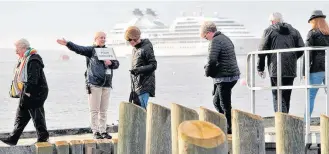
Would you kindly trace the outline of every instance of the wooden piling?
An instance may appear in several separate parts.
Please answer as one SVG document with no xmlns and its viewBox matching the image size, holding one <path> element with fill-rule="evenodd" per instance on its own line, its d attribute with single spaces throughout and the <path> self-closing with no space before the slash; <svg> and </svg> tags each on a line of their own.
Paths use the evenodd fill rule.
<svg viewBox="0 0 329 154">
<path fill-rule="evenodd" d="M 69 140 L 70 150 L 70 154 L 84 154 L 84 143 L 80 140 L 71 140 L 70 142 Z"/>
<path fill-rule="evenodd" d="M 69 145 L 67 141 L 57 141 L 56 143 L 55 141 L 56 150 L 57 154 L 69 154 Z"/>
<path fill-rule="evenodd" d="M 263 120 L 261 116 L 256 115 L 249 113 L 237 110 L 232 110 L 232 148 L 233 154 L 265 154 L 265 136 Z"/>
<path fill-rule="evenodd" d="M 224 114 L 223 114 L 216 112 L 210 110 L 203 107 L 199 107 L 199 120 L 204 121 L 206 121 L 214 124 L 220 128 L 226 135 L 227 133 L 227 120 Z"/>
<path fill-rule="evenodd" d="M 118 145 L 118 139 L 117 138 L 113 138 L 111 141 L 113 145 L 113 154 L 119 154 L 117 153 L 118 149 L 117 151 L 118 147 L 117 149 Z"/>
<path fill-rule="evenodd" d="M 304 125 L 303 118 L 298 117 L 279 112 L 275 113 L 275 120 L 276 140 L 276 152 L 282 154 L 301 154 L 305 152 L 305 146 L 304 129 Z"/>
<path fill-rule="evenodd" d="M 218 112 L 212 111 L 203 107 L 199 107 L 198 111 L 199 115 L 199 120 L 204 121 L 206 121 L 214 124 L 220 128 L 225 134 L 226 138 L 225 142 L 227 142 L 225 145 L 229 146 L 228 141 L 227 130 L 227 120 L 224 114 L 222 114 Z"/>
<path fill-rule="evenodd" d="M 150 103 L 149 102 L 147 109 L 147 116 L 146 133 L 147 131 L 146 138 L 146 154 L 170 154 L 172 150 L 171 149 L 171 118 L 170 109 L 164 107 L 156 104 Z"/>
<path fill-rule="evenodd" d="M 47 142 L 39 142 L 35 144 L 36 150 L 36 154 L 53 154 L 53 145 L 51 143 Z"/>
<path fill-rule="evenodd" d="M 228 152 L 227 145 L 223 145 L 228 143 L 226 141 L 226 136 L 225 134 L 220 128 L 213 124 L 209 122 L 197 120 L 192 120 L 190 121 L 185 121 L 180 124 L 178 129 L 179 141 L 179 154 L 227 154 Z"/>
<path fill-rule="evenodd" d="M 329 154 L 329 117 L 325 116 L 326 115 L 321 115 L 320 118 L 320 132 L 321 138 L 320 136 L 321 142 L 321 154 Z"/>
<path fill-rule="evenodd" d="M 97 145 L 97 141 L 93 139 L 85 139 L 84 141 L 83 139 L 84 148 L 84 152 L 87 153 L 87 147 L 91 147 L 96 149 Z"/>
<path fill-rule="evenodd" d="M 196 120 L 198 119 L 198 115 L 196 111 L 192 109 L 173 103 L 171 105 L 171 122 L 172 148 L 172 154 L 177 154 L 179 153 L 178 140 L 178 128 L 180 124 L 184 121 L 191 120 Z"/>
<path fill-rule="evenodd" d="M 131 103 L 126 102 L 122 102 L 120 105 L 119 110 L 119 122 L 118 141 L 119 139 L 118 146 L 118 154 L 145 154 L 146 134 L 146 110 L 142 108 Z"/>
<path fill-rule="evenodd" d="M 113 153 L 113 145 L 111 141 L 112 140 L 106 139 L 99 139 L 95 142 L 97 142 L 97 149 L 110 153 Z"/>
</svg>

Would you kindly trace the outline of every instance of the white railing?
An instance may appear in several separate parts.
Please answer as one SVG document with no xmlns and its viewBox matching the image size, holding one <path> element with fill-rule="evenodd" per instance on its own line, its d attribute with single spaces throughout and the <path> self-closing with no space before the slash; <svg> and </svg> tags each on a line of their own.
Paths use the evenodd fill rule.
<svg viewBox="0 0 329 154">
<path fill-rule="evenodd" d="M 328 61 L 329 63 L 328 57 L 329 47 L 304 47 L 302 48 L 298 48 L 282 49 L 274 50 L 256 51 L 248 53 L 247 58 L 247 86 L 251 91 L 251 112 L 255 115 L 255 92 L 258 90 L 277 90 L 277 98 L 278 112 L 282 112 L 282 94 L 281 89 L 305 89 L 306 97 L 305 105 L 306 125 L 305 142 L 307 145 L 310 141 L 310 104 L 309 100 L 310 96 L 310 88 L 324 88 L 328 91 L 329 87 L 329 66 Z M 297 86 L 282 86 L 281 53 L 288 52 L 295 52 L 298 51 L 304 51 L 305 63 L 305 85 Z M 277 54 L 277 86 L 273 87 L 255 87 L 256 64 L 255 65 L 256 59 L 257 54 Z M 310 73 L 310 65 L 309 60 L 310 56 L 309 55 L 311 50 L 325 50 L 325 85 L 310 85 L 310 79 L 309 81 Z M 329 98 L 329 93 L 327 92 L 326 95 L 326 115 L 329 116 L 329 104 L 328 106 Z"/>
</svg>

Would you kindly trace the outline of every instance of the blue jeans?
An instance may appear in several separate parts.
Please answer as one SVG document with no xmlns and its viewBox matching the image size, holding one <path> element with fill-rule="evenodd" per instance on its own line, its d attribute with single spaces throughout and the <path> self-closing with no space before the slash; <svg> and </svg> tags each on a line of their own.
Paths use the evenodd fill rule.
<svg viewBox="0 0 329 154">
<path fill-rule="evenodd" d="M 313 85 L 318 85 L 324 83 L 325 83 L 325 72 L 318 72 L 314 73 L 310 73 L 310 84 Z M 314 105 L 314 103 L 318 90 L 318 88 L 311 88 L 310 91 L 310 117 L 313 111 Z"/>
<path fill-rule="evenodd" d="M 149 97 L 149 93 L 145 93 L 143 94 L 142 94 L 138 96 L 141 103 L 141 106 L 145 109 L 146 109 Z"/>
</svg>

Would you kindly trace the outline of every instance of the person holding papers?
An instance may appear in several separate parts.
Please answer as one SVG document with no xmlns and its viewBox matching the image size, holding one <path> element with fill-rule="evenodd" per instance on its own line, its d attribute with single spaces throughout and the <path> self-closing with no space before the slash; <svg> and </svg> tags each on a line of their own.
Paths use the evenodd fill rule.
<svg viewBox="0 0 329 154">
<path fill-rule="evenodd" d="M 110 139 L 112 138 L 106 131 L 107 111 L 109 103 L 110 89 L 112 87 L 113 69 L 117 69 L 119 66 L 119 61 L 115 59 L 115 55 L 110 54 L 114 54 L 113 50 L 105 50 L 106 48 L 105 44 L 106 40 L 106 34 L 103 32 L 97 32 L 95 36 L 94 41 L 95 41 L 93 46 L 81 46 L 73 43 L 64 39 L 58 39 L 57 42 L 61 45 L 67 46 L 68 48 L 76 53 L 87 57 L 87 69 L 86 76 L 87 84 L 89 88 L 88 97 L 89 106 L 91 117 L 91 128 L 95 139 Z"/>
</svg>

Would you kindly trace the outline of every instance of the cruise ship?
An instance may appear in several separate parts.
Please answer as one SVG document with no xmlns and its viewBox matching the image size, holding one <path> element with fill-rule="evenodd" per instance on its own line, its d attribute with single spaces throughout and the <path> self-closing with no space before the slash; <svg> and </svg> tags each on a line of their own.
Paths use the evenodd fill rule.
<svg viewBox="0 0 329 154">
<path fill-rule="evenodd" d="M 260 39 L 247 30 L 245 26 L 231 19 L 221 17 L 216 13 L 212 16 L 205 16 L 202 11 L 195 12 L 190 15 L 186 13 L 182 13 L 180 17 L 178 17 L 169 25 L 167 25 L 160 20 L 156 12 L 149 8 L 144 11 L 137 9 L 132 11 L 133 19 L 125 23 L 117 23 L 108 35 L 108 46 L 112 47 L 118 57 L 130 55 L 132 51 L 132 48 L 124 38 L 125 31 L 128 27 L 133 25 L 139 27 L 142 33 L 141 38 L 147 38 L 152 42 L 155 56 L 193 56 L 206 55 L 208 51 L 208 47 L 209 41 L 206 40 L 200 37 L 200 26 L 205 21 L 213 21 L 216 25 L 218 30 L 220 31 L 230 38 L 234 44 L 236 53 L 237 55 L 244 54 L 257 49 Z"/>
</svg>

